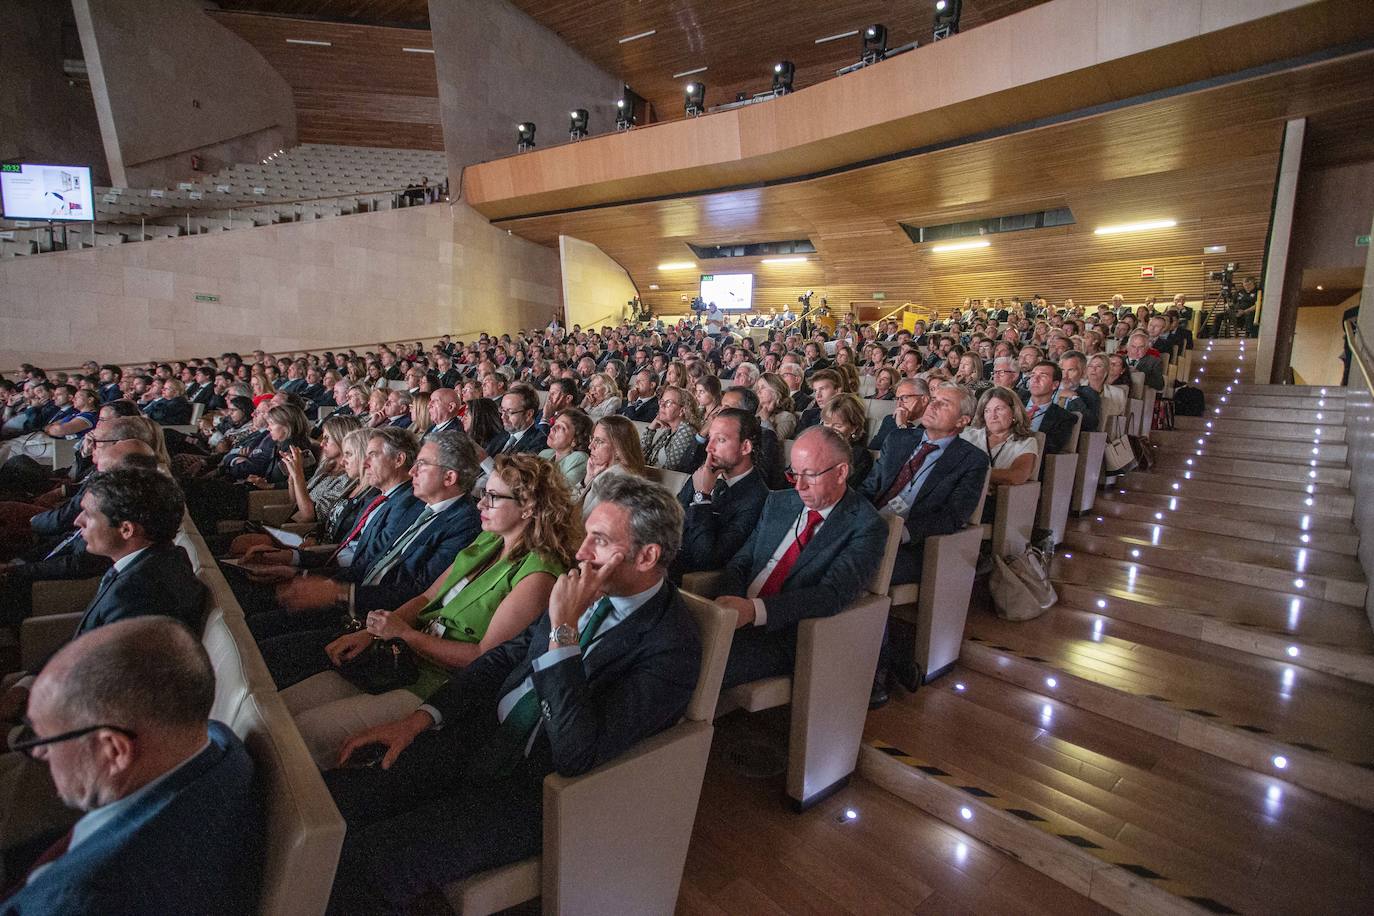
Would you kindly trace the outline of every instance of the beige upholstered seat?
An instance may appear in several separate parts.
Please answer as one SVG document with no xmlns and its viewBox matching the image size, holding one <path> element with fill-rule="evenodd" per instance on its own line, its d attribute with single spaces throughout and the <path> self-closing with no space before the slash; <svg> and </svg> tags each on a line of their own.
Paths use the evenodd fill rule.
<svg viewBox="0 0 1374 916">
<path fill-rule="evenodd" d="M 290 715 L 274 689 L 255 691 L 247 695 L 228 724 L 245 743 L 256 765 L 258 778 L 264 791 L 267 821 L 264 839 L 267 846 L 258 912 L 264 916 L 311 916 L 325 912 L 345 832 L 345 824 Z"/>
<path fill-rule="evenodd" d="M 1081 432 L 1079 436 L 1078 461 L 1070 507 L 1070 511 L 1075 514 L 1085 513 L 1092 508 L 1102 473 L 1108 435 L 1104 432 Z"/>
<path fill-rule="evenodd" d="M 647 471 L 648 479 L 655 481 L 675 496 L 680 492 L 690 475 L 685 473 L 652 466 L 648 466 Z"/>
<path fill-rule="evenodd" d="M 982 534 L 980 521 L 988 487 L 986 475 L 982 494 L 972 513 L 969 526 L 951 534 L 929 537 L 925 539 L 921 583 L 892 585 L 890 598 L 894 615 L 914 625 L 916 630 L 914 662 L 926 683 L 946 671 L 958 659 L 974 580 Z"/>
<path fill-rule="evenodd" d="M 1054 544 L 1059 544 L 1063 538 L 1074 490 L 1074 484 L 1079 465 L 1078 455 L 1079 433 L 1082 423 L 1082 413 L 1075 413 L 1073 429 L 1068 439 L 1067 454 L 1045 455 L 1039 508 L 1036 521 L 1038 527 L 1051 530 Z"/>
<path fill-rule="evenodd" d="M 544 784 L 543 855 L 472 876 L 445 889 L 450 906 L 464 916 L 497 912 L 541 895 L 543 913 L 592 914 L 668 914 L 674 910 L 714 729 L 711 724 L 737 617 L 714 603 L 684 592 L 683 597 L 698 623 L 702 644 L 702 665 L 697 687 L 682 722 L 640 744 L 624 756 L 578 777 L 546 776 Z"/>
<path fill-rule="evenodd" d="M 715 712 L 718 717 L 738 708 L 754 712 L 792 703 L 789 733 L 789 757 L 786 791 L 797 811 L 805 809 L 844 785 L 855 767 L 871 688 L 890 603 L 886 597 L 901 533 L 901 518 L 887 515 L 888 533 L 882 561 L 867 587 L 869 593 L 831 617 L 804 619 L 798 626 L 794 675 L 761 679 L 724 690 Z M 695 573 L 684 577 L 684 589 L 713 596 L 720 591 L 719 573 Z"/>
</svg>

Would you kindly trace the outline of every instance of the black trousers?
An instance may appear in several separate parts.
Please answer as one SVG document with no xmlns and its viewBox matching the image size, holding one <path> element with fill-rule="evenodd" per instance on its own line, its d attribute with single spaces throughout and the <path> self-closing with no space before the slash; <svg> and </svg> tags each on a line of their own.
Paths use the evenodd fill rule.
<svg viewBox="0 0 1374 916">
<path fill-rule="evenodd" d="M 422 733 L 388 771 L 379 768 L 331 770 L 325 773 L 326 782 L 348 826 L 328 912 L 335 915 L 410 913 L 419 901 L 440 892 L 446 885 L 480 871 L 512 863 L 538 853 L 542 846 L 542 775 L 525 769 L 494 784 L 476 785 L 462 777 L 473 751 L 488 741 L 496 723 L 494 714 L 490 723 L 453 722 L 438 731 Z"/>
<path fill-rule="evenodd" d="M 259 640 L 259 649 L 278 689 L 283 690 L 314 675 L 334 668 L 325 651 L 325 647 L 341 634 L 341 627 L 336 625 L 267 637 Z"/>
</svg>

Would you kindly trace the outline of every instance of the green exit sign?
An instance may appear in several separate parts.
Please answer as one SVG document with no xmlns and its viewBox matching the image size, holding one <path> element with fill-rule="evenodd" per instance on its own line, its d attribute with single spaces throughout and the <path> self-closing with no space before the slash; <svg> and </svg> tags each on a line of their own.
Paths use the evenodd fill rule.
<svg viewBox="0 0 1374 916">
<path fill-rule="evenodd" d="M 5 172 L 18 173 L 22 171 L 22 164 L 0 164 L 0 171 Z"/>
<path fill-rule="evenodd" d="M 1368 234 L 1356 236 L 1355 243 L 1358 247 L 1369 247 L 1371 238 L 1372 237 Z"/>
<path fill-rule="evenodd" d="M 220 301 L 220 297 L 218 295 L 208 294 L 195 294 L 195 301 L 202 302 L 216 302 Z"/>
</svg>

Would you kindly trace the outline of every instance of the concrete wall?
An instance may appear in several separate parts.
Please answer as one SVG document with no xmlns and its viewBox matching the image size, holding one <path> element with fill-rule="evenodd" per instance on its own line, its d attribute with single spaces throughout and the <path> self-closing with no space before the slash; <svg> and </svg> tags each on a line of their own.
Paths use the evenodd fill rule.
<svg viewBox="0 0 1374 916">
<path fill-rule="evenodd" d="M 434 205 L 378 213 L 0 261 L 0 368 L 11 369 L 24 360 L 49 367 L 71 366 L 90 358 L 121 362 L 218 354 L 227 351 L 276 350 L 374 343 L 385 340 L 433 337 L 446 332 L 505 331 L 545 324 L 561 305 L 558 253 L 495 229 L 467 206 Z M 216 302 L 197 301 L 197 295 L 219 296 Z"/>
<path fill-rule="evenodd" d="M 69 80 L 63 73 L 64 29 L 74 27 L 70 5 L 48 0 L 7 0 L 4 6 L 4 28 L 0 30 L 0 57 L 5 71 L 0 88 L 0 160 L 20 159 L 42 163 L 90 165 L 96 184 L 108 184 L 109 177 L 94 103 L 89 85 Z"/>
<path fill-rule="evenodd" d="M 638 296 L 637 288 L 627 272 L 616 262 L 595 245 L 569 236 L 559 236 L 564 308 L 564 326 L 569 328 L 576 324 L 586 328 L 603 325 L 608 314 L 614 323 L 628 313 L 627 303 Z"/>
<path fill-rule="evenodd" d="M 1340 386 L 1343 367 L 1340 359 L 1343 349 L 1342 312 L 1359 301 L 1357 296 L 1338 306 L 1299 308 L 1290 363 L 1297 376 L 1295 384 Z"/>
<path fill-rule="evenodd" d="M 1352 360 L 1347 392 L 1345 413 L 1347 430 L 1348 462 L 1351 468 L 1351 489 L 1355 496 L 1353 520 L 1361 535 L 1358 556 L 1367 578 L 1374 578 L 1374 394 L 1356 363 Z M 1369 313 L 1374 307 L 1374 247 L 1365 249 L 1366 257 L 1361 312 L 1358 321 L 1366 348 L 1361 353 L 1366 371 L 1374 374 L 1374 352 L 1367 348 L 1374 337 L 1374 323 Z M 1366 599 L 1366 613 L 1374 625 L 1374 589 L 1370 589 Z"/>
<path fill-rule="evenodd" d="M 191 155 L 204 159 L 203 171 L 212 172 L 228 162 L 258 160 L 278 149 L 296 144 L 295 110 L 289 86 L 249 44 L 211 19 L 195 0 L 72 0 L 99 118 L 112 182 L 119 187 L 151 187 L 193 177 Z"/>
<path fill-rule="evenodd" d="M 504 0 L 430 0 L 430 19 L 438 74 L 442 121 L 451 174 L 456 178 L 463 166 L 514 152 L 518 123 L 531 120 L 538 126 L 536 141 L 541 147 L 567 141 L 570 110 L 587 108 L 593 134 L 614 130 L 615 103 L 621 92 L 622 82 L 594 66 L 550 31 Z"/>
</svg>

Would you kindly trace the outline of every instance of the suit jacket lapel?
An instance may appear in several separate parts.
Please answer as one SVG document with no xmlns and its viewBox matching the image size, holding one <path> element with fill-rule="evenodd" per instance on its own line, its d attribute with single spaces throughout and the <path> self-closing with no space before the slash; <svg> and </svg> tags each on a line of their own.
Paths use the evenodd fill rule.
<svg viewBox="0 0 1374 916">
<path fill-rule="evenodd" d="M 854 490 L 849 489 L 827 518 L 813 538 L 803 550 L 787 579 L 791 579 L 814 564 L 827 562 L 842 539 L 846 537 L 851 528 L 850 519 L 854 512 L 855 500 L 861 498 Z"/>
<path fill-rule="evenodd" d="M 938 479 L 940 475 L 948 474 L 959 461 L 957 452 L 963 450 L 956 444 L 959 440 L 957 436 L 955 440 L 950 443 L 941 453 L 924 480 L 915 498 L 917 502 L 928 495 L 930 489 Z"/>
<path fill-rule="evenodd" d="M 773 554 L 791 526 L 795 522 L 802 505 L 795 490 L 779 491 L 783 494 L 780 500 L 782 508 L 769 519 L 766 509 L 763 517 L 769 521 L 769 527 L 761 531 L 751 569 L 750 575 L 747 585 L 756 579 Z"/>
</svg>

